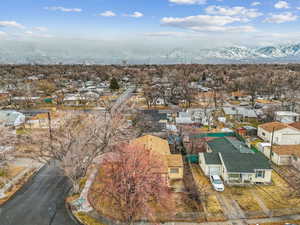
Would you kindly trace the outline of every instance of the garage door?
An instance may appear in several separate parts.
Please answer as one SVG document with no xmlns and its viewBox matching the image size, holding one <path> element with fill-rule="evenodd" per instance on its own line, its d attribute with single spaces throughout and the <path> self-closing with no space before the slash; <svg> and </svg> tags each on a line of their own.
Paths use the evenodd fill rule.
<svg viewBox="0 0 300 225">
<path fill-rule="evenodd" d="M 221 175 L 220 166 L 209 166 L 209 175 Z"/>
</svg>

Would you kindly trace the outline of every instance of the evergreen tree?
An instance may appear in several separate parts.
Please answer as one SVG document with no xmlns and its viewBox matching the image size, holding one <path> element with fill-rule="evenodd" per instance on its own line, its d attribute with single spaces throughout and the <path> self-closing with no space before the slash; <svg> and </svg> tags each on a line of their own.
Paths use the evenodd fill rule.
<svg viewBox="0 0 300 225">
<path fill-rule="evenodd" d="M 117 80 L 115 79 L 117 78 L 112 78 L 110 82 L 110 89 L 113 90 L 118 90 L 119 89 L 119 85 Z"/>
</svg>

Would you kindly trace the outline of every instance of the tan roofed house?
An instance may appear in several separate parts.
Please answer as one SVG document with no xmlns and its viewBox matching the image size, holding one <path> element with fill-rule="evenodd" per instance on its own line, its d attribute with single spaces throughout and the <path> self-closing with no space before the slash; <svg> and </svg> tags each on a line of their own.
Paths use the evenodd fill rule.
<svg viewBox="0 0 300 225">
<path fill-rule="evenodd" d="M 156 153 L 165 155 L 167 154 L 171 154 L 169 146 L 168 141 L 158 137 L 150 135 L 147 135 L 140 137 L 131 141 L 131 144 L 138 145 L 142 146 Z"/>
<path fill-rule="evenodd" d="M 300 130 L 300 121 L 299 122 L 295 122 L 288 125 L 292 127 L 293 127 L 299 130 Z"/>
<path fill-rule="evenodd" d="M 183 163 L 182 156 L 178 154 L 170 154 L 172 155 L 167 155 L 166 157 L 168 169 L 168 173 L 169 177 L 171 180 L 182 179 L 183 177 Z"/>
<path fill-rule="evenodd" d="M 296 155 L 300 157 L 300 145 L 277 145 L 279 146 L 274 146 L 272 147 L 272 151 L 278 154 L 279 155 Z"/>
<path fill-rule="evenodd" d="M 272 132 L 274 128 L 274 131 L 280 130 L 288 127 L 288 125 L 280 122 L 269 122 L 271 123 L 266 123 L 259 126 L 261 128 L 269 132 Z"/>
<path fill-rule="evenodd" d="M 146 135 L 139 138 L 133 140 L 129 143 L 131 144 L 145 147 L 147 149 L 156 154 L 159 159 L 162 160 L 165 167 L 164 171 L 167 175 L 168 180 L 172 180 L 183 179 L 183 160 L 181 155 L 179 154 L 171 154 L 170 148 L 168 142 L 168 141 L 158 137 L 150 135 Z"/>
<path fill-rule="evenodd" d="M 272 162 L 276 164 L 277 165 L 284 166 L 282 165 L 289 166 L 294 164 L 293 160 L 294 161 L 299 161 L 300 163 L 300 145 L 273 145 L 275 146 L 269 147 L 265 148 L 263 152 L 265 155 L 267 157 L 272 160 Z"/>
<path fill-rule="evenodd" d="M 292 126 L 284 123 L 278 122 L 269 122 L 271 123 L 266 123 L 258 126 L 258 136 L 265 141 L 269 143 L 273 142 L 273 144 L 280 145 L 300 145 L 300 130 L 299 130 Z"/>
</svg>

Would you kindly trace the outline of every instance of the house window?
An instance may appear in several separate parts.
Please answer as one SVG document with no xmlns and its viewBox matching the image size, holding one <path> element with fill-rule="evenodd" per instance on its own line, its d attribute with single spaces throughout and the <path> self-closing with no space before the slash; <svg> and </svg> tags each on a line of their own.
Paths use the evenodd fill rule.
<svg viewBox="0 0 300 225">
<path fill-rule="evenodd" d="M 229 179 L 240 179 L 241 178 L 241 174 L 228 174 Z"/>
<path fill-rule="evenodd" d="M 262 134 L 263 136 L 267 136 L 266 135 L 263 131 Z"/>
<path fill-rule="evenodd" d="M 261 170 L 257 170 L 259 171 L 256 171 L 256 178 L 264 178 L 265 176 L 265 171 Z"/>
<path fill-rule="evenodd" d="M 179 173 L 179 168 L 172 168 L 170 169 L 170 173 L 171 173 L 175 174 L 176 172 L 176 174 Z"/>
</svg>

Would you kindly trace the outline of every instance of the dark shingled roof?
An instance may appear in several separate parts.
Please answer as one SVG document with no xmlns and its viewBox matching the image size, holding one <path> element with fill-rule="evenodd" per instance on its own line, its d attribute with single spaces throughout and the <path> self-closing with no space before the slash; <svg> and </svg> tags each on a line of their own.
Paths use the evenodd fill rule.
<svg viewBox="0 0 300 225">
<path fill-rule="evenodd" d="M 221 153 L 221 157 L 223 161 L 228 172 L 235 173 L 235 172 L 240 173 L 254 173 L 256 169 L 271 169 L 271 165 L 267 159 L 263 154 L 259 152 L 255 153 L 254 152 L 248 153 L 244 151 L 240 152 L 240 149 L 237 148 L 237 145 L 232 145 L 233 141 L 228 139 L 230 138 L 222 138 L 220 139 L 216 139 L 208 142 L 208 144 L 213 153 L 206 153 L 211 154 Z M 245 144 L 241 142 L 240 145 L 245 149 Z"/>
<path fill-rule="evenodd" d="M 221 165 L 221 161 L 218 153 L 204 153 L 205 163 L 209 165 Z"/>
</svg>

